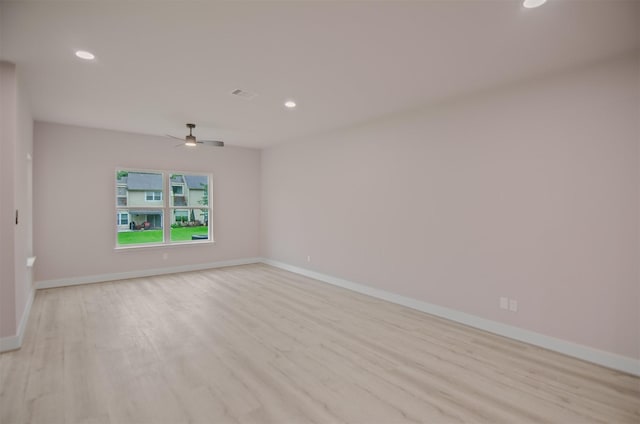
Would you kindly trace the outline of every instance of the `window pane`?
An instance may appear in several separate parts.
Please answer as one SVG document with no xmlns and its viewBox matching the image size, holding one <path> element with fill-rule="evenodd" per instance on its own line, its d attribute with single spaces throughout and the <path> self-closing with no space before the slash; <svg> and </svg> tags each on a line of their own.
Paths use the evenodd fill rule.
<svg viewBox="0 0 640 424">
<path fill-rule="evenodd" d="M 163 243 L 163 212 L 159 209 L 132 209 L 128 211 L 128 221 L 127 225 L 118 225 L 118 246 L 140 244 L 159 243 Z"/>
<path fill-rule="evenodd" d="M 117 222 L 119 226 L 128 226 L 128 213 L 124 212 L 119 212 L 117 215 Z"/>
<path fill-rule="evenodd" d="M 181 242 L 201 240 L 208 240 L 209 228 L 202 219 L 202 217 L 200 209 L 191 209 L 189 210 L 174 210 L 174 215 L 170 233 L 170 240 L 173 242 Z"/>
<path fill-rule="evenodd" d="M 161 201 L 162 199 L 162 192 L 160 191 L 147 191 L 145 194 L 145 200 L 148 202 L 157 201 Z"/>
<path fill-rule="evenodd" d="M 209 205 L 208 190 L 210 184 L 208 175 L 171 174 L 170 180 L 171 182 L 171 193 L 170 206 L 181 207 L 181 206 L 194 207 L 202 206 L 206 209 Z"/>
<path fill-rule="evenodd" d="M 172 218 L 171 223 L 173 227 L 175 224 L 185 226 L 187 223 L 189 219 L 189 210 L 186 210 L 174 209 L 172 214 Z"/>
<path fill-rule="evenodd" d="M 116 173 L 116 185 L 117 189 L 116 194 L 116 205 L 135 207 L 140 206 L 144 207 L 149 206 L 162 206 L 163 176 L 161 173 L 154 173 L 123 170 L 118 170 Z"/>
</svg>

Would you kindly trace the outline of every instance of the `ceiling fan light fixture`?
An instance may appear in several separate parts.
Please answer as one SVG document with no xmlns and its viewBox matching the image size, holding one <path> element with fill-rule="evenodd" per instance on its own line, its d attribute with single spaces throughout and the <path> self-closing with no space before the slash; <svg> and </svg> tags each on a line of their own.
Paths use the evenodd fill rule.
<svg viewBox="0 0 640 424">
<path fill-rule="evenodd" d="M 196 147 L 197 144 L 195 136 L 189 135 L 187 135 L 185 141 L 185 145 L 189 147 Z"/>
</svg>

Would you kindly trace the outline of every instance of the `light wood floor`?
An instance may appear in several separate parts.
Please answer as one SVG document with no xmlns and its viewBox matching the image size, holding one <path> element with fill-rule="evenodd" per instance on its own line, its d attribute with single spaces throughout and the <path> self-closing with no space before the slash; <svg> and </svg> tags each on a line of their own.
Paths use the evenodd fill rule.
<svg viewBox="0 0 640 424">
<path fill-rule="evenodd" d="M 245 266 L 38 291 L 22 349 L 0 355 L 0 423 L 250 423 L 336 423 L 473 422 L 640 423 L 640 380 L 631 376 L 469 328 L 264 265 Z"/>
</svg>

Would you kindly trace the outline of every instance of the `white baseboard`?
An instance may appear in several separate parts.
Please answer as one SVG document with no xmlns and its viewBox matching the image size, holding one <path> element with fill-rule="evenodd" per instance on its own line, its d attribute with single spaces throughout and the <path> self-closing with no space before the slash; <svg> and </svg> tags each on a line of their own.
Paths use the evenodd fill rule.
<svg viewBox="0 0 640 424">
<path fill-rule="evenodd" d="M 243 265 L 261 262 L 261 258 L 243 258 L 233 260 L 221 261 L 208 263 L 161 268 L 139 270 L 115 273 L 102 274 L 41 281 L 36 282 L 36 289 L 43 289 L 103 282 L 151 276 L 176 273 L 181 272 L 197 271 L 207 269 L 231 266 Z"/>
<path fill-rule="evenodd" d="M 263 258 L 262 262 L 266 264 L 360 293 L 401 305 L 485 331 L 541 347 L 603 366 L 635 375 L 640 376 L 640 360 L 596 349 L 545 335 L 517 327 L 486 319 L 469 314 L 410 298 L 350 281 L 269 259 Z"/>
<path fill-rule="evenodd" d="M 21 347 L 20 339 L 18 335 L 10 336 L 0 338 L 0 353 L 1 353 L 18 349 Z"/>
<path fill-rule="evenodd" d="M 0 338 L 0 353 L 3 352 L 19 349 L 22 345 L 24 334 L 29 317 L 35 294 L 35 290 L 31 290 L 29 295 L 18 327 L 17 334 L 13 336 L 6 337 Z"/>
</svg>

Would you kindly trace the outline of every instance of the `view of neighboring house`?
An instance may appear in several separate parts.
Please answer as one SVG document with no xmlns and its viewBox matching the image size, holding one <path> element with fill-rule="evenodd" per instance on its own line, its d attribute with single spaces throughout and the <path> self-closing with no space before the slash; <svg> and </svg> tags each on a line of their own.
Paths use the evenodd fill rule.
<svg viewBox="0 0 640 424">
<path fill-rule="evenodd" d="M 117 190 L 116 195 L 118 232 L 139 229 L 159 229 L 163 227 L 163 221 L 162 217 L 166 191 L 164 190 L 162 174 L 156 173 L 132 172 L 120 171 L 117 176 Z M 170 180 L 169 205 L 173 207 L 185 206 L 185 209 L 172 208 L 170 225 L 208 225 L 208 212 L 206 208 L 208 201 L 208 177 L 201 175 L 192 175 L 172 174 Z"/>
<path fill-rule="evenodd" d="M 181 206 L 196 207 L 208 204 L 208 177 L 200 175 L 173 175 L 171 178 L 171 192 L 172 200 L 171 204 L 174 206 Z M 199 209 L 195 208 L 182 210 L 176 209 L 173 214 L 171 223 L 200 222 L 206 225 L 208 224 L 208 214 L 206 209 Z"/>
</svg>

